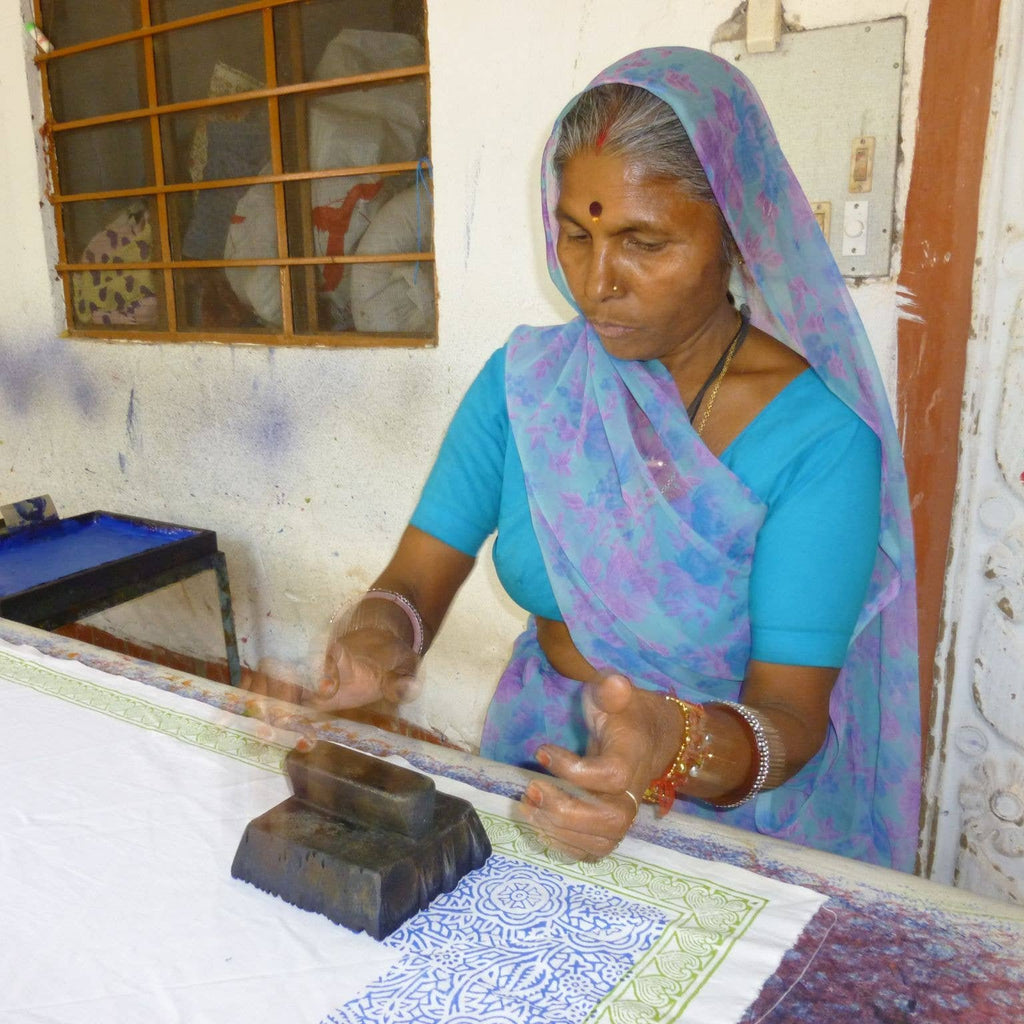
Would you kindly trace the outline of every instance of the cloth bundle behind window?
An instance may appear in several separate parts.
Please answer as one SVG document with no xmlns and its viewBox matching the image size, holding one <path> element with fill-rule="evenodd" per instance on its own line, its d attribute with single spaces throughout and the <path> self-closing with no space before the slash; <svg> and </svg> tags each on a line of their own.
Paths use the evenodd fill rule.
<svg viewBox="0 0 1024 1024">
<path fill-rule="evenodd" d="M 425 145 L 426 99 L 424 82 L 415 80 L 370 88 L 350 89 L 316 97 L 309 105 L 310 169 L 315 170 L 363 166 L 419 159 Z M 351 255 L 378 210 L 395 194 L 398 178 L 364 174 L 313 180 L 311 187 L 314 255 Z M 339 78 L 392 68 L 419 65 L 425 60 L 421 43 L 406 34 L 345 29 L 332 38 L 314 73 L 315 80 Z M 240 200 L 229 229 L 224 252 L 226 260 L 268 256 L 276 252 L 276 227 L 273 192 L 269 186 L 252 186 Z M 236 293 L 268 326 L 282 325 L 278 269 L 272 267 L 229 268 L 225 271 Z M 318 277 L 318 289 L 330 305 L 333 330 L 351 330 L 354 325 L 351 304 L 351 271 L 344 264 L 326 265 Z"/>
<path fill-rule="evenodd" d="M 256 175 L 264 165 L 269 151 L 269 137 L 265 120 L 244 119 L 232 120 L 210 120 L 204 127 L 206 158 L 203 165 L 202 180 L 214 180 Z M 197 191 L 194 210 L 182 243 L 183 256 L 190 259 L 222 259 L 230 225 L 236 208 L 247 190 L 244 186 L 226 187 Z"/>
<path fill-rule="evenodd" d="M 362 263 L 351 266 L 351 300 L 354 325 L 357 330 L 369 332 L 426 333 L 433 329 L 434 283 L 431 266 L 412 263 Z M 393 197 L 377 213 L 358 244 L 358 254 L 423 251 L 431 249 L 432 239 L 429 193 L 424 185 L 417 185 Z"/>
<path fill-rule="evenodd" d="M 152 235 L 148 208 L 144 204 L 136 202 L 128 206 L 90 240 L 82 255 L 82 262 L 101 264 L 102 269 L 74 274 L 72 278 L 74 308 L 78 322 L 108 325 L 152 324 L 156 322 L 158 311 L 152 272 L 144 270 L 117 270 L 112 267 L 119 263 L 148 261 L 151 257 Z"/>
</svg>

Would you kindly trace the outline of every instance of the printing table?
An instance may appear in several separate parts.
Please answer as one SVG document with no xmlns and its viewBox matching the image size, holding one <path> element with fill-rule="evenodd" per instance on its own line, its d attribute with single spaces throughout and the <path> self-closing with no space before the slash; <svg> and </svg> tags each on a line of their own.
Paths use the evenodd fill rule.
<svg viewBox="0 0 1024 1024">
<path fill-rule="evenodd" d="M 96 511 L 62 519 L 48 520 L 0 532 L 0 616 L 50 631 L 210 569 L 216 576 L 223 633 L 230 681 L 237 686 L 241 677 L 226 563 L 213 531 L 182 526 L 100 511 Z"/>
<path fill-rule="evenodd" d="M 675 856 L 742 868 L 759 876 L 809 889 L 825 898 L 741 1018 L 742 1024 L 858 1024 L 864 1020 L 899 1024 L 1017 1024 L 1024 1019 L 1024 910 L 916 878 L 675 814 L 656 821 L 646 806 L 631 834 L 659 848 L 666 864 Z M 382 755 L 400 755 L 421 770 L 505 796 L 520 793 L 527 775 L 522 771 L 369 727 L 296 710 L 297 721 L 321 738 L 345 743 Z M 183 695 L 219 710 L 228 721 L 249 711 L 247 693 L 141 662 L 13 622 L 0 620 L 0 641 L 31 646 L 45 655 L 90 665 L 165 692 Z M 48 951 L 6 948 L 1 958 L 11 971 Z M 0 1021 L 64 1021 L 63 1015 L 25 1018 L 5 1013 L 4 991 L 0 988 Z M 372 1019 L 335 1013 L 322 1018 L 324 1022 Z M 152 965 L 152 984 L 159 988 L 163 964 Z M 224 937 L 224 954 L 229 961 L 235 947 L 230 935 Z M 240 937 L 250 927 L 244 919 L 234 924 Z M 677 1016 L 650 1016 L 635 1020 L 678 1020 Z M 432 1021 L 428 1011 L 419 1016 L 394 1019 Z M 8 839 L 0 830 L 0 864 Z M 570 1017 L 536 1017 L 547 1024 Z M 152 1020 L 185 1019 L 154 1013 Z M 60 950 L 60 958 L 73 957 L 74 950 Z M 719 1024 L 719 1018 L 699 1018 L 709 1024 Z M 430 993 L 423 989 L 417 998 L 428 999 Z M 37 737 L 42 750 L 47 737 Z"/>
</svg>

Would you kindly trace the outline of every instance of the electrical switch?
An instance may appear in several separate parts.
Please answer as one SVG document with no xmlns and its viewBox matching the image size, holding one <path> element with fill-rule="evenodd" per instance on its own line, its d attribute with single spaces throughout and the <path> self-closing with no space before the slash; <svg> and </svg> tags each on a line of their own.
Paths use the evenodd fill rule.
<svg viewBox="0 0 1024 1024">
<path fill-rule="evenodd" d="M 820 202 L 811 202 L 812 211 L 826 241 L 830 240 L 831 220 L 831 203 L 826 201 Z"/>
<path fill-rule="evenodd" d="M 867 250 L 867 231 L 868 203 L 862 200 L 846 201 L 844 209 L 842 251 L 843 256 L 863 256 Z"/>
<path fill-rule="evenodd" d="M 872 185 L 875 144 L 875 137 L 861 137 L 853 141 L 851 157 L 849 188 L 850 193 L 862 193 L 871 191 Z"/>
</svg>

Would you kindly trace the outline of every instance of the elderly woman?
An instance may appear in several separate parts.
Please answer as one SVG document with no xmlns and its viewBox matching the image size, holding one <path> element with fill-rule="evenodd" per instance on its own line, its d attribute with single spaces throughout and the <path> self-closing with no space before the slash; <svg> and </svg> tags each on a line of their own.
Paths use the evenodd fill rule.
<svg viewBox="0 0 1024 1024">
<path fill-rule="evenodd" d="M 573 784 L 572 792 L 545 778 L 529 783 L 523 812 L 558 846 L 577 857 L 603 857 L 623 838 L 642 800 L 903 870 L 913 867 L 918 822 L 919 740 L 912 552 L 902 459 L 883 388 L 847 290 L 750 84 L 735 69 L 705 52 L 668 48 L 638 52 L 610 67 L 562 113 L 544 155 L 543 196 L 550 273 L 579 314 L 565 325 L 519 328 L 486 364 L 452 421 L 417 508 L 388 567 L 338 630 L 329 657 L 323 704 L 335 709 L 408 693 L 419 663 L 486 537 L 497 529 L 494 564 L 509 595 L 531 613 L 488 710 L 480 752 L 489 758 L 540 767 Z"/>
</svg>

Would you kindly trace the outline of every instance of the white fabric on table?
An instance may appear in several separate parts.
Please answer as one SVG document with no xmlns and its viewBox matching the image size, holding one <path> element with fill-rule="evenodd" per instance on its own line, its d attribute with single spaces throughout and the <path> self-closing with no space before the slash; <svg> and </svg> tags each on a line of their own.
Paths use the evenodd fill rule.
<svg viewBox="0 0 1024 1024">
<path fill-rule="evenodd" d="M 726 865 L 701 861 L 628 838 L 614 855 L 595 865 L 569 865 L 550 859 L 509 801 L 438 776 L 437 787 L 473 801 L 488 829 L 496 855 L 381 944 L 230 877 L 230 865 L 246 823 L 289 795 L 281 764 L 290 734 L 263 739 L 267 727 L 172 693 L 0 641 L 0 707 L 9 726 L 0 748 L 0 1021 L 11 1024 L 133 1022 L 309 1024 L 366 1021 L 376 1024 L 533 1024 L 590 1020 L 655 1020 L 728 1024 L 739 1019 L 824 898 Z"/>
</svg>

